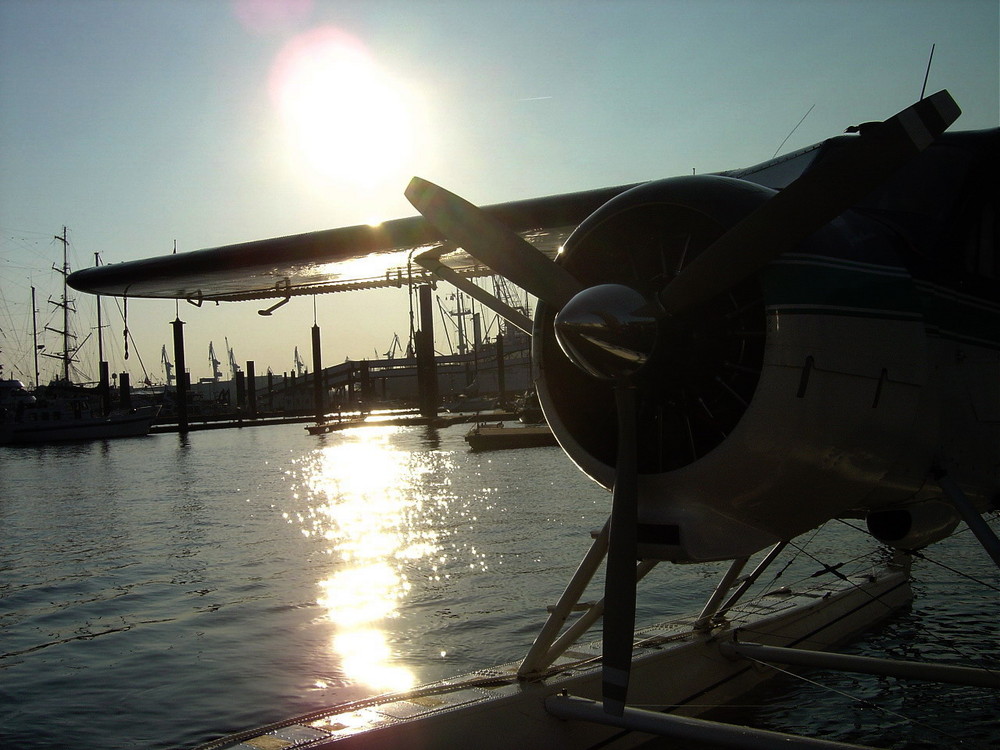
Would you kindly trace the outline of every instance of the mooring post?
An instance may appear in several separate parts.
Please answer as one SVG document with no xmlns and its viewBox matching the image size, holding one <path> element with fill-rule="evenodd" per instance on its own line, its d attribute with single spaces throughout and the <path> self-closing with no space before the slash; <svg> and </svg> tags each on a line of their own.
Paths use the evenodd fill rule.
<svg viewBox="0 0 1000 750">
<path fill-rule="evenodd" d="M 103 360 L 99 362 L 99 391 L 102 407 L 102 413 L 105 417 L 111 412 L 111 392 L 109 366 L 108 362 Z"/>
<path fill-rule="evenodd" d="M 119 401 L 122 408 L 127 410 L 131 408 L 130 375 L 126 371 L 119 374 Z"/>
<path fill-rule="evenodd" d="M 187 432 L 188 428 L 187 397 L 187 387 L 186 368 L 184 352 L 183 323 L 178 317 L 171 324 L 173 328 L 174 356 L 177 374 L 176 381 L 176 407 L 178 430 L 182 433 Z"/>
<path fill-rule="evenodd" d="M 238 371 L 235 373 L 236 403 L 238 411 L 242 412 L 246 405 L 246 377 L 244 371 Z"/>
<path fill-rule="evenodd" d="M 325 414 L 323 372 L 321 354 L 321 344 L 320 329 L 318 325 L 314 323 L 311 330 L 312 336 L 312 344 L 314 408 L 316 423 L 322 423 L 325 419 Z"/>
<path fill-rule="evenodd" d="M 420 410 L 421 416 L 430 419 L 436 418 L 438 405 L 438 387 L 436 375 L 436 361 L 434 349 L 432 288 L 429 284 L 419 287 L 419 319 L 421 328 L 415 334 L 417 353 L 417 374 Z"/>
<path fill-rule="evenodd" d="M 247 398 L 249 417 L 256 418 L 257 414 L 255 380 L 255 362 L 251 360 L 246 361 L 247 383 Z"/>
<path fill-rule="evenodd" d="M 505 351 L 502 331 L 498 331 L 496 339 L 496 356 L 497 378 L 497 384 L 499 399 L 501 406 L 506 405 L 507 399 L 506 393 L 505 370 Z"/>
<path fill-rule="evenodd" d="M 361 400 L 364 408 L 369 409 L 374 399 L 374 392 L 372 386 L 370 370 L 370 364 L 368 360 L 363 360 L 359 365 L 360 386 Z"/>
</svg>

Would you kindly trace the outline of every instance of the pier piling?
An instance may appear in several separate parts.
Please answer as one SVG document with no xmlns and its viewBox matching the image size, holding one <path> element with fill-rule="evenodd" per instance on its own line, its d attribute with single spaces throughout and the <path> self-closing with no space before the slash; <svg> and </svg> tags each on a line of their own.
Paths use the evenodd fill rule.
<svg viewBox="0 0 1000 750">
<path fill-rule="evenodd" d="M 499 331 L 496 338 L 496 362 L 497 386 L 500 404 L 506 404 L 507 400 L 505 374 L 505 351 L 504 346 L 503 333 Z"/>
<path fill-rule="evenodd" d="M 109 363 L 103 360 L 99 362 L 99 392 L 101 400 L 101 406 L 103 415 L 107 416 L 111 410 L 111 392 L 109 368 Z"/>
<path fill-rule="evenodd" d="M 319 423 L 325 420 L 324 389 L 321 350 L 321 342 L 320 329 L 318 325 L 314 323 L 311 330 L 312 340 L 312 345 L 314 400 L 314 407 L 316 422 Z"/>
<path fill-rule="evenodd" d="M 235 375 L 236 401 L 237 408 L 242 412 L 246 407 L 246 378 L 245 373 L 241 371 L 237 371 Z"/>
<path fill-rule="evenodd" d="M 123 409 L 131 409 L 131 398 L 130 377 L 128 372 L 122 372 L 119 376 L 119 398 L 120 404 Z"/>
<path fill-rule="evenodd" d="M 183 322 L 177 317 L 171 324 L 173 328 L 174 357 L 177 371 L 176 384 L 176 413 L 179 432 L 184 433 L 188 431 L 187 391 L 188 381 L 184 353 Z"/>
<path fill-rule="evenodd" d="M 430 419 L 437 417 L 438 401 L 438 389 L 434 346 L 432 289 L 430 285 L 419 286 L 419 319 L 421 328 L 415 334 L 418 390 L 421 416 Z"/>
<path fill-rule="evenodd" d="M 257 414 L 255 379 L 255 362 L 251 360 L 246 361 L 247 383 L 247 399 L 249 418 L 255 418 Z"/>
</svg>

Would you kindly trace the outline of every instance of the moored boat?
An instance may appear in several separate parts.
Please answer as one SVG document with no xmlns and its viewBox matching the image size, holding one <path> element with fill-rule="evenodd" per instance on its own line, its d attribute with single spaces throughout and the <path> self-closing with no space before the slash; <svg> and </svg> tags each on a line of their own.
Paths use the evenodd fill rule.
<svg viewBox="0 0 1000 750">
<path fill-rule="evenodd" d="M 62 268 L 52 267 L 64 276 L 62 300 L 53 303 L 63 311 L 63 327 L 61 331 L 52 330 L 62 335 L 62 351 L 58 354 L 41 354 L 61 362 L 63 375 L 44 387 L 38 386 L 32 394 L 19 379 L 0 379 L 0 445 L 28 444 L 146 436 L 161 408 L 159 404 L 133 408 L 129 405 L 112 409 L 107 368 L 104 358 L 100 332 L 102 327 L 99 303 L 97 311 L 98 342 L 102 369 L 101 382 L 97 389 L 71 382 L 71 369 L 80 347 L 71 346 L 70 313 L 75 311 L 68 296 L 66 281 L 69 269 L 67 228 L 63 226 L 63 233 L 54 237 L 63 244 Z M 34 288 L 32 288 L 32 328 L 36 353 L 40 348 L 37 341 L 37 326 L 34 320 L 35 311 Z M 35 381 L 39 383 L 38 363 L 36 354 Z"/>
<path fill-rule="evenodd" d="M 510 426 L 499 423 L 494 425 L 480 424 L 475 425 L 465 436 L 465 440 L 473 451 L 480 451 L 519 448 L 551 446 L 556 446 L 557 442 L 551 430 L 547 424 L 524 425 Z"/>
<path fill-rule="evenodd" d="M 82 389 L 70 387 L 63 389 L 41 389 L 35 394 L 30 394 L 19 380 L 2 380 L 0 384 L 0 441 L 1 445 L 58 442 L 147 436 L 160 407 L 155 405 L 128 409 L 117 409 L 104 413 L 99 401 Z"/>
</svg>

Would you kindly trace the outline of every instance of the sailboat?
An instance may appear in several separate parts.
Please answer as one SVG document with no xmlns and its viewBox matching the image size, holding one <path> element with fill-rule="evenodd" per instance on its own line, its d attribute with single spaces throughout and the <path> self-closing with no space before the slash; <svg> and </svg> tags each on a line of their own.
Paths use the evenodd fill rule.
<svg viewBox="0 0 1000 750">
<path fill-rule="evenodd" d="M 59 332 L 63 340 L 63 351 L 56 355 L 42 355 L 58 358 L 62 363 L 62 377 L 45 386 L 38 386 L 32 394 L 18 379 L 0 379 L 0 445 L 45 443 L 146 436 L 161 407 L 156 405 L 112 409 L 106 364 L 103 360 L 103 345 L 100 354 L 102 375 L 101 383 L 96 389 L 74 384 L 70 378 L 70 369 L 75 353 L 70 344 L 69 320 L 70 308 L 65 281 L 69 273 L 67 231 L 64 226 L 63 233 L 54 237 L 63 243 L 63 267 L 55 269 L 65 277 L 62 299 L 56 304 L 63 310 L 63 328 Z M 33 295 L 32 312 L 34 317 L 35 306 Z"/>
<path fill-rule="evenodd" d="M 146 436 L 149 432 L 160 408 L 157 404 L 126 409 L 114 409 L 105 413 L 91 391 L 59 383 L 37 389 L 34 394 L 28 393 L 20 380 L 2 380 L 0 384 L 0 445 L 62 442 Z"/>
</svg>

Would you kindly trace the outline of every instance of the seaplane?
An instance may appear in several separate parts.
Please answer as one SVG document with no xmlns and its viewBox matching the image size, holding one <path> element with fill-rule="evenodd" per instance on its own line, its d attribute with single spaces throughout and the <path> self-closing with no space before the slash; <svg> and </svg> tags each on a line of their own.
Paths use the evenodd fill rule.
<svg viewBox="0 0 1000 750">
<path fill-rule="evenodd" d="M 570 460 L 611 493 L 610 515 L 522 661 L 406 691 L 335 706 L 209 742 L 204 748 L 498 747 L 619 748 L 639 745 L 655 735 L 715 747 L 846 747 L 840 743 L 722 723 L 701 716 L 705 707 L 734 700 L 774 673 L 766 665 L 835 669 L 1000 688 L 1000 668 L 851 656 L 834 650 L 910 603 L 910 556 L 965 524 L 999 566 L 1000 543 L 984 517 L 1000 504 L 1000 187 L 1000 129 L 946 133 L 961 111 L 943 90 L 882 121 L 863 123 L 820 143 L 751 167 L 479 207 L 426 180 L 415 177 L 404 192 L 420 215 L 378 225 L 349 227 L 128 262 L 75 272 L 68 281 L 77 290 L 106 295 L 232 301 L 335 291 L 349 282 L 335 271 L 338 262 L 364 257 L 383 261 L 382 284 L 429 283 L 430 273 L 467 291 L 532 335 L 535 384 L 546 420 Z M 747 593 L 789 541 L 833 519 L 857 519 L 887 552 L 885 563 L 861 575 L 754 598 Z M 690 619 L 635 630 L 637 582 L 661 562 L 682 564 L 728 560 L 722 579 Z M 531 320 L 470 281 L 485 273 L 501 275 L 539 300 Z M 582 604 L 583 591 L 606 559 L 603 600 Z M 583 635 L 602 620 L 602 640 L 585 644 Z"/>
</svg>

